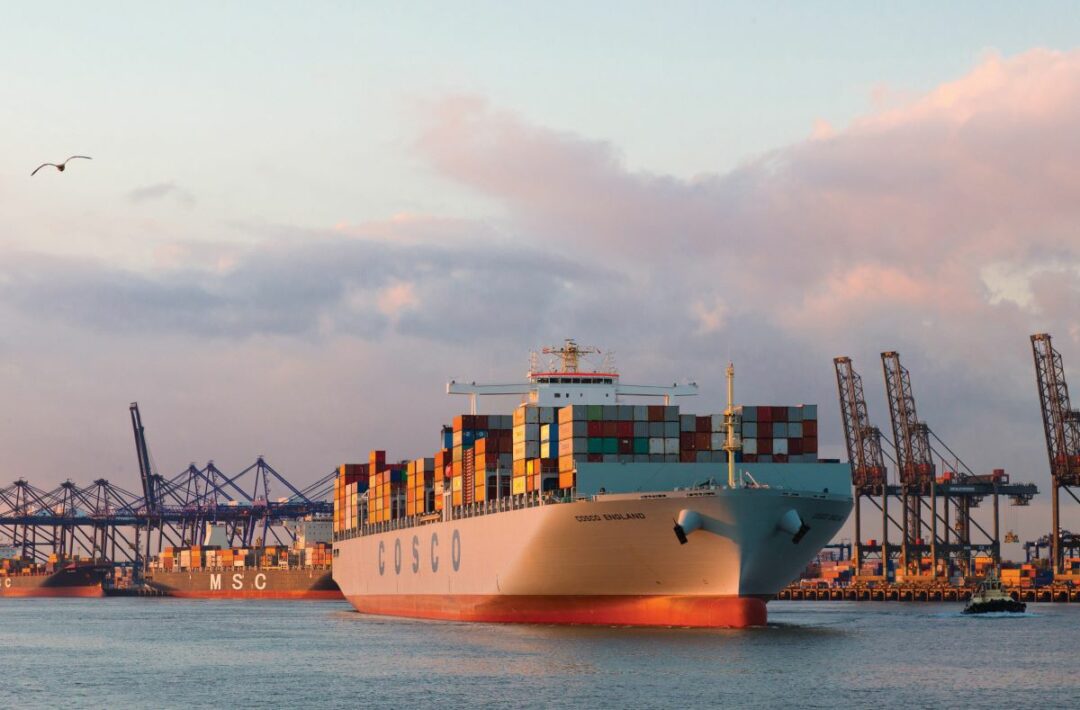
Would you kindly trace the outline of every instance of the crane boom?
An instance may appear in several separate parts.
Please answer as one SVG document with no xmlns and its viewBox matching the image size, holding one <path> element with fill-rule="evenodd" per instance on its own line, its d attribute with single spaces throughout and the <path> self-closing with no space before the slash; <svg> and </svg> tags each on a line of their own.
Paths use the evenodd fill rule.
<svg viewBox="0 0 1080 710">
<path fill-rule="evenodd" d="M 151 468 L 150 459 L 143 426 L 137 402 L 132 402 L 129 407 L 132 422 L 144 499 L 148 513 L 157 512 L 158 506 L 157 494 L 154 475 Z"/>
<path fill-rule="evenodd" d="M 881 445 L 881 431 L 870 424 L 861 377 L 854 371 L 850 357 L 842 356 L 834 358 L 840 406 L 848 455 L 851 463 L 853 483 L 859 490 L 871 490 L 885 483 L 886 473 Z"/>
<path fill-rule="evenodd" d="M 1055 481 L 1070 486 L 1080 485 L 1080 413 L 1072 409 L 1061 355 L 1054 349 L 1050 334 L 1042 333 L 1031 336 L 1040 404 L 1051 474 Z"/>
<path fill-rule="evenodd" d="M 898 352 L 890 351 L 881 353 L 892 428 L 897 456 L 897 466 L 901 485 L 911 488 L 928 489 L 933 480 L 935 469 L 929 438 L 929 427 L 918 419 L 908 370 L 901 366 Z"/>
</svg>

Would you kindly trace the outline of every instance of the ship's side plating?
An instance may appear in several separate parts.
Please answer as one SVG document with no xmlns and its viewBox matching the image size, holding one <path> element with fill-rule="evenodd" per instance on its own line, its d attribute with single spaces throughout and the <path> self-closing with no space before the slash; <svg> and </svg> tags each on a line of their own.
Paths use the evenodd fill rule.
<svg viewBox="0 0 1080 710">
<path fill-rule="evenodd" d="M 48 574 L 10 575 L 0 576 L 0 597 L 99 597 L 104 596 L 102 583 L 107 570 L 106 566 L 94 565 L 68 565 Z"/>
<path fill-rule="evenodd" d="M 791 580 L 841 526 L 851 508 L 850 495 L 765 488 L 713 489 L 599 496 L 578 502 L 545 504 L 344 539 L 335 543 L 335 577 L 347 599 L 361 612 L 475 621 L 749 627 L 766 622 L 765 602 Z M 701 526 L 689 532 L 683 545 L 672 528 L 685 510 L 697 513 Z M 798 530 L 784 529 L 791 510 L 808 527 L 797 543 L 792 541 Z"/>
<path fill-rule="evenodd" d="M 148 586 L 169 596 L 189 598 L 342 600 L 342 595 L 329 570 L 325 568 L 270 569 L 251 568 L 178 570 L 174 571 L 154 570 L 148 573 L 145 581 Z"/>
</svg>

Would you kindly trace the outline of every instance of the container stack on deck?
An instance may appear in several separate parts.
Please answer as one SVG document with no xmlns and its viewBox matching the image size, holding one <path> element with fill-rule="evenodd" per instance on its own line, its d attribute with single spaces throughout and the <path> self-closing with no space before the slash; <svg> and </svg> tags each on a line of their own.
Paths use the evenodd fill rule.
<svg viewBox="0 0 1080 710">
<path fill-rule="evenodd" d="M 817 438 L 817 417 L 816 404 L 795 406 L 746 406 L 739 408 L 742 427 L 742 461 L 768 463 L 813 462 L 817 460 L 818 445 Z"/>
<path fill-rule="evenodd" d="M 441 512 L 448 501 L 455 507 L 487 502 L 501 497 L 567 491 L 575 489 L 578 463 L 725 463 L 726 425 L 724 414 L 697 415 L 681 414 L 678 406 L 610 405 L 570 405 L 552 408 L 522 403 L 511 415 L 460 415 L 441 430 L 441 448 L 432 457 L 388 465 L 383 451 L 372 451 L 367 464 L 344 464 L 335 483 L 334 533 L 352 530 L 362 525 Z M 763 463 L 817 462 L 817 422 L 815 405 L 791 406 L 745 406 L 737 408 L 734 426 L 744 448 L 736 454 L 736 461 Z M 361 502 L 367 493 L 366 514 Z"/>
<path fill-rule="evenodd" d="M 164 548 L 157 557 L 150 562 L 149 569 L 168 572 L 206 570 L 225 570 L 251 568 L 274 569 L 289 569 L 305 567 L 329 567 L 331 560 L 332 548 L 329 542 L 313 542 L 302 546 L 271 545 L 262 547 L 236 548 L 223 548 L 219 546 L 203 545 Z"/>
</svg>

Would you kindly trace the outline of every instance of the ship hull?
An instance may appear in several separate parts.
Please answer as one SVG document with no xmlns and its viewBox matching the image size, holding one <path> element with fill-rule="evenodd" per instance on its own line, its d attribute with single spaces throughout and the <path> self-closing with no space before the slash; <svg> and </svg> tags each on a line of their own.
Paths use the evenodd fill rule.
<svg viewBox="0 0 1080 710">
<path fill-rule="evenodd" d="M 96 598 L 104 596 L 102 584 L 106 569 L 101 567 L 82 567 L 71 569 L 62 569 L 50 574 L 5 576 L 0 579 L 0 597 Z"/>
<path fill-rule="evenodd" d="M 184 598 L 280 600 L 343 600 L 343 595 L 327 569 L 266 569 L 238 568 L 230 570 L 186 570 L 169 572 L 157 570 L 147 576 L 145 582 L 151 588 L 168 596 Z"/>
<path fill-rule="evenodd" d="M 661 626 L 742 627 L 761 625 L 767 621 L 766 602 L 795 577 L 840 528 L 851 509 L 851 496 L 764 488 L 605 495 L 577 502 L 541 505 L 342 539 L 335 543 L 334 575 L 346 597 L 360 612 L 463 621 Z M 681 545 L 672 528 L 683 510 L 697 513 L 703 524 Z M 791 510 L 809 527 L 796 544 L 780 523 Z"/>
</svg>

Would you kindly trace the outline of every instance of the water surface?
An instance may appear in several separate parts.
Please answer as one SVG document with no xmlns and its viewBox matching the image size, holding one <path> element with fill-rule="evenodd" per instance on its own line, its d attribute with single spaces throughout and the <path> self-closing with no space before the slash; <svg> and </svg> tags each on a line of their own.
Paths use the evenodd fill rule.
<svg viewBox="0 0 1080 710">
<path fill-rule="evenodd" d="M 7 599 L 0 601 L 0 678 L 8 707 L 134 707 L 163 708 L 258 707 L 325 708 L 493 705 L 497 706 L 688 707 L 833 707 L 840 705 L 895 707 L 1077 706 L 1080 680 L 1074 672 L 1080 605 L 1029 605 L 1029 613 L 1019 616 L 964 617 L 960 605 L 838 602 L 771 602 L 768 628 L 733 631 L 495 625 L 416 621 L 359 615 L 343 602 L 276 602 L 157 599 Z"/>
</svg>

